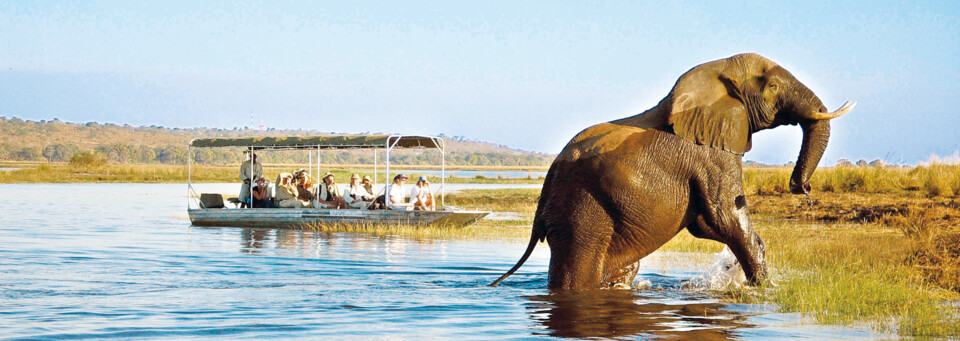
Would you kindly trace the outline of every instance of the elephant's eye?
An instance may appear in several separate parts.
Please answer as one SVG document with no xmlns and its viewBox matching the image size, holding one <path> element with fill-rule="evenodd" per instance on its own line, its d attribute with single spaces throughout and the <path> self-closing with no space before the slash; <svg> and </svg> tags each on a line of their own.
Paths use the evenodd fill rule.
<svg viewBox="0 0 960 341">
<path fill-rule="evenodd" d="M 770 91 L 774 93 L 778 93 L 779 89 L 779 86 L 775 83 L 771 83 L 768 88 L 769 88 Z"/>
</svg>

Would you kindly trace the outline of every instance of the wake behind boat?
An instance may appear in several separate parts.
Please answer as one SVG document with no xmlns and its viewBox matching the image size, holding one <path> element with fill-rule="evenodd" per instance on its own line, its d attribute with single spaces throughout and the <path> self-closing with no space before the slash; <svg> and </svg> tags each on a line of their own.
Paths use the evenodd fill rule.
<svg viewBox="0 0 960 341">
<path fill-rule="evenodd" d="M 337 136 L 258 137 L 197 139 L 191 141 L 188 150 L 188 213 L 193 226 L 279 227 L 295 227 L 307 224 L 394 224 L 465 226 L 480 220 L 491 212 L 484 210 L 466 210 L 456 207 L 444 205 L 445 160 L 441 156 L 441 171 L 439 192 L 435 194 L 440 200 L 433 200 L 434 194 L 430 194 L 431 206 L 414 208 L 413 203 L 390 203 L 391 189 L 390 152 L 398 148 L 437 149 L 445 157 L 444 142 L 440 137 L 400 135 L 349 135 Z M 386 150 L 384 185 L 379 197 L 380 202 L 362 202 L 349 205 L 323 204 L 316 200 L 309 204 L 305 201 L 303 207 L 253 208 L 249 187 L 244 187 L 238 199 L 232 199 L 238 208 L 228 208 L 222 195 L 217 193 L 197 193 L 191 182 L 193 148 L 244 148 L 251 159 L 244 163 L 241 169 L 241 178 L 245 173 L 251 176 L 245 186 L 252 186 L 252 182 L 257 180 L 255 153 L 268 150 L 298 150 L 318 155 L 316 169 L 320 169 L 319 154 L 322 150 L 335 149 L 374 149 L 374 179 L 380 179 L 376 156 L 379 149 Z M 269 186 L 272 200 L 276 200 L 282 190 L 279 182 Z M 318 189 L 312 195 L 321 195 Z M 311 172 L 314 165 L 310 162 Z"/>
</svg>

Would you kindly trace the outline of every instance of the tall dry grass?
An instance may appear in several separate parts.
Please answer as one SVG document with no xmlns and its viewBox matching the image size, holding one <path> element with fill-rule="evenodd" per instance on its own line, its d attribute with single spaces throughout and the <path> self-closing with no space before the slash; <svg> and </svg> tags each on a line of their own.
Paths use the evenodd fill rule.
<svg viewBox="0 0 960 341">
<path fill-rule="evenodd" d="M 911 191 L 918 190 L 930 196 L 953 197 L 960 195 L 960 165 L 949 165 L 936 164 L 928 166 L 919 166 L 910 168 L 888 167 L 822 167 L 818 168 L 809 182 L 815 191 L 827 192 L 866 193 L 894 193 L 900 191 Z M 773 195 L 789 193 L 789 180 L 793 168 L 780 167 L 776 168 L 744 168 L 744 189 L 747 194 L 756 195 Z"/>
<path fill-rule="evenodd" d="M 901 216 L 893 216 L 885 219 L 884 224 L 897 228 L 915 245 L 904 262 L 913 267 L 922 274 L 925 281 L 931 284 L 960 293 L 960 207 L 933 206 L 922 208 L 914 208 Z"/>
<path fill-rule="evenodd" d="M 960 333 L 955 310 L 941 305 L 944 300 L 956 299 L 957 295 L 929 284 L 924 276 L 905 262 L 917 249 L 919 242 L 906 237 L 897 230 L 886 226 L 832 225 L 830 229 L 819 225 L 780 222 L 760 228 L 767 245 L 768 262 L 775 270 L 775 286 L 769 288 L 767 299 L 779 305 L 783 311 L 808 313 L 821 323 L 840 324 L 868 323 L 880 331 L 894 332 L 903 335 L 944 337 Z"/>
</svg>

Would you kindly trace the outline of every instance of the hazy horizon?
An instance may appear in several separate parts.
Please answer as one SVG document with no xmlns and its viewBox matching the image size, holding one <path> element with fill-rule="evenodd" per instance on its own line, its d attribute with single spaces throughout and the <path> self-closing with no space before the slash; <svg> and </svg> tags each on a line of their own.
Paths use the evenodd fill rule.
<svg viewBox="0 0 960 341">
<path fill-rule="evenodd" d="M 143 126 L 232 128 L 250 126 L 356 133 L 365 131 L 460 136 L 529 151 L 557 153 L 574 134 L 590 125 L 644 112 L 664 97 L 680 74 L 701 63 L 745 52 L 758 52 L 785 67 L 818 94 L 831 111 L 848 99 L 860 102 L 852 113 L 833 122 L 832 138 L 822 163 L 829 166 L 842 158 L 912 164 L 959 150 L 960 64 L 960 3 L 947 1 L 846 3 L 821 2 L 786 4 L 731 2 L 715 5 L 692 2 L 597 2 L 585 3 L 525 2 L 441 3 L 312 3 L 290 2 L 253 3 L 165 2 L 161 3 L 17 1 L 0 5 L 0 115 L 33 120 L 95 121 Z M 779 165 L 796 159 L 802 137 L 798 127 L 782 127 L 758 133 L 744 159 Z"/>
<path fill-rule="evenodd" d="M 852 163 L 883 161 L 884 165 L 903 166 L 924 166 L 932 164 L 960 165 L 960 150 L 956 150 L 951 154 L 940 155 L 936 154 L 929 155 L 924 159 L 911 163 L 891 161 L 880 158 L 868 158 L 853 159 L 841 157 L 832 163 L 820 162 L 821 166 L 831 166 L 838 165 L 843 161 L 848 161 Z M 7 117 L 0 115 L 0 118 L 12 119 L 16 118 L 21 120 L 45 123 L 58 122 L 69 124 L 82 125 L 93 122 L 99 124 L 112 124 L 123 127 L 142 128 L 187 129 L 216 129 L 232 131 L 266 131 L 270 129 L 285 130 L 286 128 L 244 126 L 240 127 L 168 127 L 156 125 L 131 125 L 127 123 L 87 121 L 88 122 L 77 122 L 65 121 L 58 118 L 44 119 L 26 119 L 18 117 Z M 438 134 L 448 138 L 471 142 L 486 143 L 523 152 L 555 155 L 558 153 L 552 153 L 532 151 L 473 138 L 469 136 L 446 134 L 442 132 Z M 743 162 L 753 162 L 768 166 L 794 165 L 792 160 L 781 163 L 771 163 L 753 159 L 748 154 L 744 157 Z M 362 132 L 358 133 L 342 132 L 325 132 L 307 129 L 303 129 L 304 132 L 315 132 L 321 134 L 340 134 L 347 135 L 370 134 L 387 134 L 383 132 Z"/>
</svg>

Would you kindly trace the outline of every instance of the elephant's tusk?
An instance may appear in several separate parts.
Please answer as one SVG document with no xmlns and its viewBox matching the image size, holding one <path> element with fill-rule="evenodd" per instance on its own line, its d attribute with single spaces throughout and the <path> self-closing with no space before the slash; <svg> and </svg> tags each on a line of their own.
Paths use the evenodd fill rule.
<svg viewBox="0 0 960 341">
<path fill-rule="evenodd" d="M 848 112 L 854 108 L 857 103 L 856 101 L 847 101 L 840 108 L 833 112 L 829 113 L 825 113 L 815 112 L 807 116 L 811 119 L 822 120 L 827 120 L 836 118 L 848 113 Z"/>
</svg>

